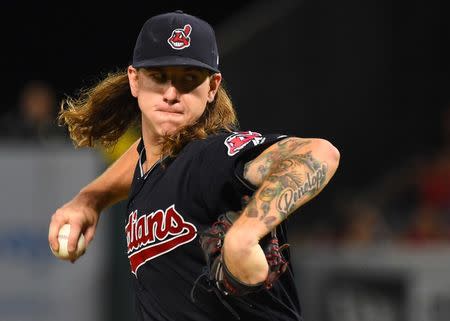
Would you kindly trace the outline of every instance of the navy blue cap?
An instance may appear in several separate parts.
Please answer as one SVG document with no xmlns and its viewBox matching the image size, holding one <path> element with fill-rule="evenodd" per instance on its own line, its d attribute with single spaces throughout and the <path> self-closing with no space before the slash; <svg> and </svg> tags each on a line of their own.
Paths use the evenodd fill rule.
<svg viewBox="0 0 450 321">
<path fill-rule="evenodd" d="M 136 68 L 143 67 L 186 66 L 191 66 L 205 68 L 214 72 L 218 72 L 219 58 L 214 29 L 206 21 L 178 10 L 178 11 L 157 15 L 150 18 L 145 22 L 139 34 L 134 48 L 132 66 Z"/>
</svg>

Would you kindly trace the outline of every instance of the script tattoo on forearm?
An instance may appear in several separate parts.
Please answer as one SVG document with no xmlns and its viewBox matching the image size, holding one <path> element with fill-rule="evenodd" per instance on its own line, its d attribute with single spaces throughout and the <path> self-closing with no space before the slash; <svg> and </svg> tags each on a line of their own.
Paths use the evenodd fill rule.
<svg viewBox="0 0 450 321">
<path fill-rule="evenodd" d="M 277 209 L 282 215 L 286 216 L 290 213 L 292 208 L 297 201 L 305 195 L 309 195 L 314 196 L 321 188 L 324 184 L 327 170 L 327 165 L 324 163 L 317 168 L 315 168 L 313 173 L 306 173 L 306 178 L 303 184 L 294 188 L 287 187 L 286 189 L 282 191 L 277 203 Z"/>
<path fill-rule="evenodd" d="M 279 166 L 272 170 L 267 180 L 270 184 L 259 193 L 258 199 L 261 203 L 261 208 L 263 212 L 259 219 L 263 220 L 268 228 L 273 228 L 273 224 L 276 219 L 274 216 L 267 216 L 272 203 L 275 202 L 275 207 L 283 221 L 292 211 L 297 201 L 305 196 L 312 197 L 324 186 L 328 168 L 326 163 L 320 162 L 312 157 L 311 150 L 303 154 L 291 155 L 280 162 Z"/>
</svg>

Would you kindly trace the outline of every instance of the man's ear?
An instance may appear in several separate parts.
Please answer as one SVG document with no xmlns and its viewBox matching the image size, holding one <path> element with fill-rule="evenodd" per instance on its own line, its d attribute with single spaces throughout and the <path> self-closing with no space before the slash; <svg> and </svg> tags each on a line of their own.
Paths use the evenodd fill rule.
<svg viewBox="0 0 450 321">
<path fill-rule="evenodd" d="M 133 97 L 137 97 L 138 93 L 138 73 L 137 69 L 129 65 L 127 71 L 129 82 L 131 93 Z"/>
<path fill-rule="evenodd" d="M 215 98 L 215 96 L 219 88 L 220 84 L 222 80 L 222 77 L 220 73 L 214 73 L 210 78 L 210 89 L 208 93 L 208 102 L 213 102 Z"/>
</svg>

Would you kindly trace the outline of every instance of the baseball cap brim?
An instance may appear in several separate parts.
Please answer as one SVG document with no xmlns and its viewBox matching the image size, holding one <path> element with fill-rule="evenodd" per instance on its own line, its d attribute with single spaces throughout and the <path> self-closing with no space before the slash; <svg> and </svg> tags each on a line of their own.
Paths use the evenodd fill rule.
<svg viewBox="0 0 450 321">
<path fill-rule="evenodd" d="M 159 57 L 141 61 L 133 63 L 133 67 L 137 68 L 148 67 L 158 67 L 179 66 L 185 66 L 198 67 L 206 69 L 215 72 L 220 72 L 219 70 L 199 61 L 188 57 L 176 56 L 162 56 L 164 57 Z"/>
</svg>

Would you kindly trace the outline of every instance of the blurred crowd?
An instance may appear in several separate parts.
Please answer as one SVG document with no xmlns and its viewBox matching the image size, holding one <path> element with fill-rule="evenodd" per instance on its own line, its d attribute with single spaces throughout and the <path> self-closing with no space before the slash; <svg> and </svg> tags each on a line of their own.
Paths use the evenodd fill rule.
<svg viewBox="0 0 450 321">
<path fill-rule="evenodd" d="M 16 105 L 0 114 L 0 138 L 3 140 L 19 140 L 37 143 L 46 143 L 56 141 L 63 141 L 67 140 L 68 136 L 65 128 L 58 126 L 56 118 L 58 110 L 59 99 L 55 89 L 52 85 L 44 81 L 38 80 L 31 80 L 22 87 L 17 98 Z"/>
<path fill-rule="evenodd" d="M 395 243 L 419 245 L 437 242 L 450 242 L 450 106 L 442 112 L 439 118 L 440 140 L 434 144 L 434 149 L 425 151 L 420 155 L 404 160 L 394 167 L 386 170 L 386 175 L 370 186 L 359 187 L 338 193 L 333 207 L 335 212 L 327 215 L 325 220 L 313 226 L 305 226 L 300 239 L 325 242 L 336 244 L 369 245 L 383 243 Z M 15 107 L 0 114 L 0 141 L 19 140 L 39 144 L 54 142 L 70 143 L 67 129 L 58 125 L 57 118 L 61 99 L 51 84 L 43 81 L 29 81 L 21 90 Z M 132 127 L 112 149 L 98 149 L 107 165 L 119 157 L 139 136 L 139 131 Z"/>
<path fill-rule="evenodd" d="M 438 244 L 450 245 L 450 105 L 442 111 L 437 125 L 440 136 L 437 141 L 430 143 L 431 150 L 423 150 L 418 154 L 407 159 L 403 159 L 391 168 L 385 168 L 387 173 L 368 186 L 362 186 L 351 188 L 344 192 L 339 192 L 333 205 L 335 212 L 306 232 L 300 241 L 308 241 L 319 242 L 336 245 L 349 245 L 366 246 L 388 244 L 412 246 L 418 246 Z"/>
<path fill-rule="evenodd" d="M 21 88 L 14 107 L 0 113 L 0 142 L 11 142 L 15 143 L 20 142 L 34 144 L 68 143 L 72 144 L 66 127 L 62 126 L 58 123 L 58 114 L 60 109 L 62 99 L 55 88 L 51 83 L 41 80 L 30 80 Z M 103 148 L 99 145 L 97 150 L 104 159 L 106 164 L 110 164 L 122 154 L 139 136 L 137 128 L 130 128 L 123 136 L 114 147 L 108 148 Z"/>
</svg>

